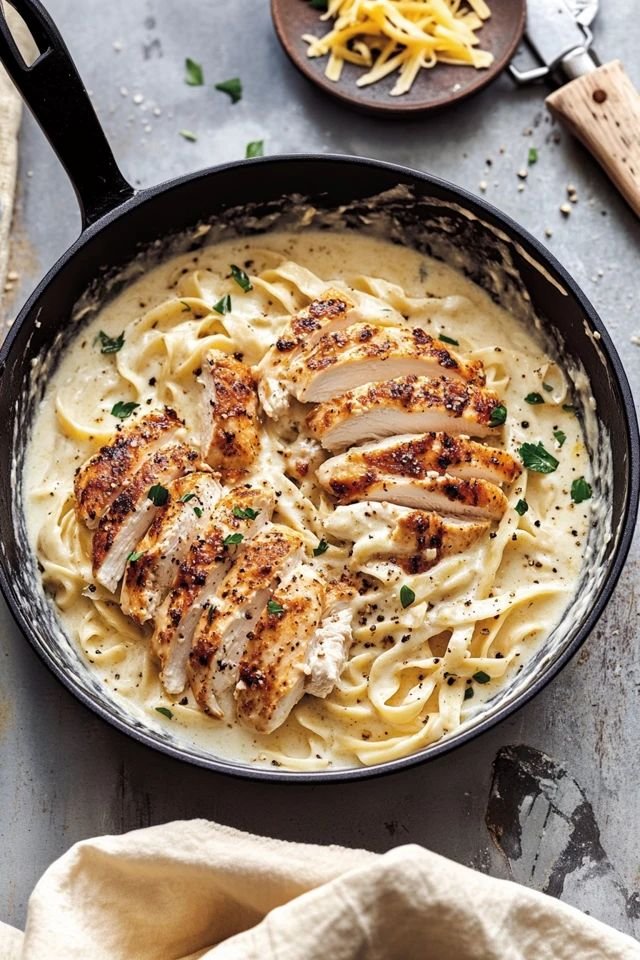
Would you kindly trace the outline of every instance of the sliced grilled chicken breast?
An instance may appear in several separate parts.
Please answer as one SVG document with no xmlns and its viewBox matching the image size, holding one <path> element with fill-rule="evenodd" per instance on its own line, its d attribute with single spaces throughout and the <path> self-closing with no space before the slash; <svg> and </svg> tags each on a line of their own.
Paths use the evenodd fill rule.
<svg viewBox="0 0 640 960">
<path fill-rule="evenodd" d="M 250 540 L 269 520 L 275 506 L 275 496 L 271 488 L 242 486 L 232 490 L 221 499 L 201 533 L 191 544 L 184 559 L 180 564 L 172 588 L 157 612 L 151 646 L 161 665 L 161 680 L 166 691 L 174 695 L 183 691 L 187 681 L 187 662 L 194 632 L 205 602 L 212 596 L 233 561 L 237 547 L 229 538 L 241 535 L 244 541 Z"/>
<path fill-rule="evenodd" d="M 491 391 L 473 384 L 459 382 L 446 377 L 435 378 L 407 376 L 376 383 L 368 383 L 319 406 L 308 415 L 307 424 L 311 435 L 327 449 L 336 451 L 370 440 L 411 433 L 438 432 L 484 437 L 496 431 L 496 426 L 492 426 L 492 416 L 501 403 L 497 395 Z"/>
<path fill-rule="evenodd" d="M 349 326 L 353 303 L 342 292 L 330 289 L 321 297 L 312 301 L 306 308 L 292 317 L 289 323 L 276 342 L 265 355 L 258 368 L 260 376 L 258 390 L 262 405 L 268 416 L 276 420 L 289 405 L 289 393 L 283 382 L 288 379 L 288 368 L 303 350 L 310 350 L 323 335 L 340 331 Z"/>
<path fill-rule="evenodd" d="M 142 624 L 152 618 L 156 610 L 172 586 L 179 565 L 183 560 L 192 541 L 210 520 L 211 514 L 222 494 L 221 484 L 210 474 L 197 472 L 175 480 L 169 486 L 169 501 L 166 507 L 158 512 L 145 536 L 137 545 L 133 557 L 126 567 L 120 601 L 123 612 Z"/>
<path fill-rule="evenodd" d="M 248 366 L 229 355 L 218 351 L 213 351 L 205 358 L 199 380 L 203 387 L 201 446 L 203 455 L 209 464 L 227 481 L 235 481 L 244 476 L 254 462 L 260 448 L 258 401 L 254 376 Z"/>
<path fill-rule="evenodd" d="M 361 500 L 385 501 L 424 510 L 433 511 L 449 515 L 495 520 L 503 515 L 508 505 L 507 499 L 499 488 L 486 480 L 457 478 L 449 475 L 412 478 L 399 477 L 380 471 L 353 468 L 345 471 L 325 470 L 326 464 L 318 470 L 318 479 L 325 490 L 343 504 Z"/>
<path fill-rule="evenodd" d="M 288 379 L 289 389 L 298 400 L 305 402 L 324 402 L 367 383 L 411 375 L 433 377 L 445 374 L 466 384 L 483 384 L 484 378 L 481 363 L 467 363 L 448 350 L 445 344 L 435 339 L 419 327 L 379 327 L 368 324 L 356 323 L 339 332 L 323 336 L 310 351 L 304 351 L 289 368 Z"/>
<path fill-rule="evenodd" d="M 321 622 L 325 605 L 325 588 L 318 576 L 307 566 L 295 572 L 288 582 L 273 594 L 273 600 L 280 612 L 275 612 L 265 609 L 249 636 L 245 651 L 239 663 L 239 678 L 235 691 L 237 717 L 246 725 L 262 733 L 270 733 L 282 724 L 305 691 L 310 657 Z"/>
<path fill-rule="evenodd" d="M 479 520 L 461 520 L 394 504 L 366 501 L 336 508 L 324 521 L 324 530 L 333 538 L 354 542 L 353 557 L 356 566 L 361 566 L 363 562 L 382 561 L 400 566 L 410 575 L 424 572 L 445 556 L 464 552 L 489 530 L 489 522 Z"/>
<path fill-rule="evenodd" d="M 353 610 L 352 601 L 357 590 L 347 581 L 343 579 L 329 582 L 326 588 L 326 600 L 322 623 L 316 632 L 313 643 L 309 651 L 305 668 L 306 677 L 305 692 L 320 698 L 325 698 L 335 686 L 344 668 L 352 641 L 352 624 Z"/>
<path fill-rule="evenodd" d="M 244 652 L 248 636 L 277 585 L 288 577 L 304 558 L 304 546 L 302 538 L 285 528 L 273 526 L 262 532 L 247 544 L 238 547 L 238 555 L 208 606 L 203 611 L 194 634 L 188 664 L 188 673 L 192 691 L 201 709 L 212 717 L 222 717 L 226 706 L 224 696 L 236 683 L 240 658 Z"/>
<path fill-rule="evenodd" d="M 510 483 L 520 475 L 521 467 L 511 456 L 503 451 L 463 438 L 451 436 L 445 433 L 429 433 L 415 436 L 404 435 L 354 448 L 325 462 L 317 471 L 334 474 L 369 469 L 385 472 L 396 476 L 421 478 L 431 473 L 448 474 L 466 479 L 475 477 L 497 483 Z"/>
<path fill-rule="evenodd" d="M 93 536 L 92 546 L 93 573 L 98 582 L 113 592 L 124 572 L 127 558 L 145 534 L 158 510 L 163 509 L 163 505 L 155 505 L 151 495 L 152 488 L 157 486 L 164 490 L 165 502 L 169 502 L 166 487 L 179 476 L 204 468 L 197 451 L 185 444 L 171 444 L 159 450 L 146 459 L 103 516 Z"/>
<path fill-rule="evenodd" d="M 74 482 L 75 508 L 79 519 L 92 529 L 96 527 L 100 519 L 135 473 L 145 458 L 171 439 L 181 424 L 177 415 L 170 407 L 163 410 L 150 413 L 118 431 L 111 442 L 105 445 L 77 471 Z"/>
</svg>

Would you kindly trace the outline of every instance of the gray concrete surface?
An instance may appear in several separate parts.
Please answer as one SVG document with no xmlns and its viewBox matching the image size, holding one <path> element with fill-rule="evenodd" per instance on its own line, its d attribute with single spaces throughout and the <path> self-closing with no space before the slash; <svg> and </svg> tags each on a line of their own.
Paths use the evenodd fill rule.
<svg viewBox="0 0 640 960">
<path fill-rule="evenodd" d="M 359 784 L 322 787 L 256 785 L 221 778 L 155 754 L 114 731 L 73 700 L 38 661 L 1 605 L 0 738 L 0 918 L 21 925 L 30 889 L 48 864 L 78 839 L 198 815 L 282 838 L 361 845 L 378 851 L 412 840 L 464 863 L 551 892 L 630 933 L 640 917 L 640 833 L 638 823 L 640 679 L 638 573 L 640 554 L 637 540 L 614 600 L 581 653 L 535 701 L 506 723 L 452 755 L 401 775 Z M 272 32 L 267 0 L 47 0 L 93 97 L 124 174 L 140 186 L 244 155 L 246 142 L 264 138 L 266 152 L 339 152 L 391 159 L 438 174 L 475 190 L 486 181 L 486 196 L 544 239 L 595 302 L 622 354 L 636 394 L 640 396 L 639 298 L 638 223 L 593 162 L 569 136 L 552 125 L 543 107 L 543 88 L 516 90 L 506 76 L 476 98 L 436 117 L 398 126 L 348 113 L 307 85 L 284 57 Z M 21 274 L 10 310 L 14 309 L 80 229 L 73 194 L 41 133 L 27 113 L 23 121 L 19 197 L 14 234 L 14 266 Z M 635 0 L 607 0 L 596 29 L 601 58 L 622 57 L 635 83 L 640 85 L 640 39 Z M 516 772 L 523 791 L 510 811 L 496 803 L 505 772 Z M 211 89 L 213 81 L 241 75 L 246 93 L 238 106 Z M 196 90 L 182 83 L 185 55 L 204 64 L 207 86 Z M 566 221 L 559 212 L 569 182 L 576 186 L 579 200 Z M 540 154 L 525 183 L 517 177 L 533 145 Z M 196 144 L 185 141 L 177 132 L 186 127 L 199 135 Z M 493 789 L 492 766 L 500 750 Z"/>
</svg>

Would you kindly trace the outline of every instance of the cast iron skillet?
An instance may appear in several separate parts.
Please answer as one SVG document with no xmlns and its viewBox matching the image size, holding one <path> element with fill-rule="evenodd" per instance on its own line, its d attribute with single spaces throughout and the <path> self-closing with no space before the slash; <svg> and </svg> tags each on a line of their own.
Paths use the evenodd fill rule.
<svg viewBox="0 0 640 960">
<path fill-rule="evenodd" d="M 0 409 L 2 413 L 3 456 L 0 463 L 0 584 L 17 623 L 49 668 L 80 700 L 120 730 L 168 754 L 220 772 L 263 779 L 324 781 L 354 779 L 395 771 L 449 751 L 512 713 L 545 685 L 572 656 L 596 624 L 614 588 L 628 552 L 637 511 L 639 483 L 639 443 L 635 413 L 627 379 L 605 328 L 579 288 L 552 256 L 522 228 L 488 204 L 441 180 L 401 167 L 363 159 L 333 156 L 276 157 L 215 168 L 136 193 L 120 174 L 81 81 L 54 24 L 37 0 L 12 0 L 32 32 L 41 55 L 27 69 L 0 12 L 0 56 L 66 168 L 78 196 L 82 214 L 81 236 L 52 268 L 22 309 L 0 352 Z M 33 555 L 27 545 L 20 483 L 29 424 L 40 394 L 29 390 L 33 358 L 55 355 L 78 298 L 106 271 L 125 267 L 142 247 L 205 221 L 223 219 L 228 208 L 252 203 L 254 211 L 276 211 L 283 195 L 300 194 L 312 197 L 319 210 L 351 203 L 349 226 L 359 225 L 358 202 L 401 184 L 413 190 L 414 202 L 396 204 L 398 217 L 416 244 L 429 253 L 432 237 L 447 234 L 459 248 L 478 252 L 473 278 L 491 289 L 491 264 L 499 262 L 501 245 L 510 251 L 514 287 L 525 288 L 536 310 L 571 362 L 580 362 L 589 376 L 600 418 L 612 441 L 612 476 L 595 476 L 596 491 L 610 485 L 613 536 L 606 546 L 602 522 L 590 540 L 602 552 L 598 568 L 586 571 L 579 593 L 565 614 L 555 648 L 551 642 L 533 664 L 530 683 L 512 695 L 498 696 L 473 726 L 413 756 L 363 769 L 292 773 L 273 768 L 261 769 L 212 757 L 174 740 L 171 730 L 124 713 L 84 667 L 71 641 L 62 633 L 51 604 L 42 592 Z M 592 595 L 584 592 L 590 582 L 597 584 Z"/>
</svg>

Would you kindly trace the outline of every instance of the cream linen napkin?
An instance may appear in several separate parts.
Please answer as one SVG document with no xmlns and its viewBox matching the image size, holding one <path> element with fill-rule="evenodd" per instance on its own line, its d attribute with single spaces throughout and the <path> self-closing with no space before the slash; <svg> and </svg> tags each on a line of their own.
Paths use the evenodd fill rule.
<svg viewBox="0 0 640 960">
<path fill-rule="evenodd" d="M 47 870 L 31 895 L 25 935 L 0 924 L 0 957 L 11 960 L 276 960 L 519 960 L 639 960 L 640 946 L 633 940 L 551 898 L 509 882 L 492 879 L 411 844 L 381 855 L 359 850 L 288 843 L 251 835 L 196 819 L 147 828 L 118 837 L 105 837 L 79 843 Z"/>
</svg>

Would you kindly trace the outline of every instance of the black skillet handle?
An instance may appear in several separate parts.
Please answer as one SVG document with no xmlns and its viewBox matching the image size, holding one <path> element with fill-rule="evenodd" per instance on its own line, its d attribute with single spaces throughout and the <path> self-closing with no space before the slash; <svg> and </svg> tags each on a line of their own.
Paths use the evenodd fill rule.
<svg viewBox="0 0 640 960">
<path fill-rule="evenodd" d="M 135 189 L 122 177 L 83 83 L 56 26 L 38 0 L 8 0 L 29 28 L 40 54 L 29 67 L 25 62 L 12 36 L 0 3 L 0 59 L 38 122 L 64 167 L 76 192 L 81 210 L 82 230 L 133 195 Z"/>
</svg>

